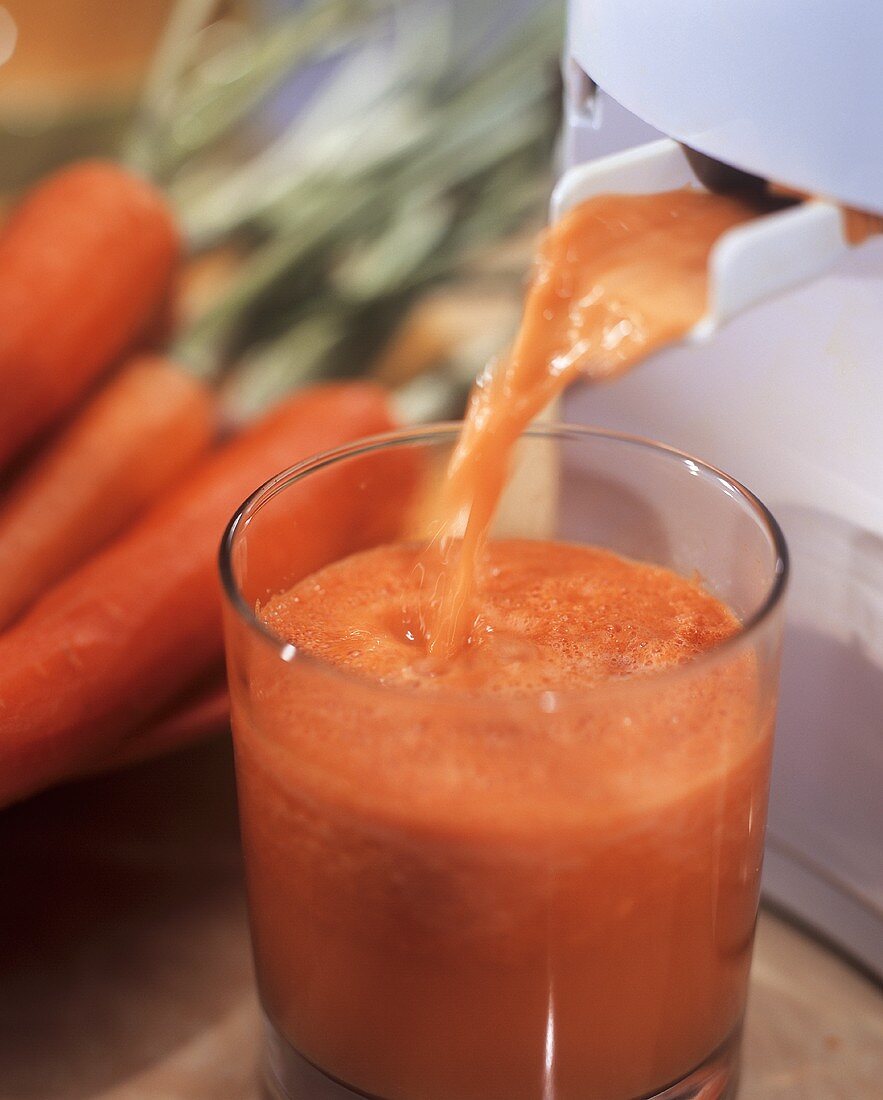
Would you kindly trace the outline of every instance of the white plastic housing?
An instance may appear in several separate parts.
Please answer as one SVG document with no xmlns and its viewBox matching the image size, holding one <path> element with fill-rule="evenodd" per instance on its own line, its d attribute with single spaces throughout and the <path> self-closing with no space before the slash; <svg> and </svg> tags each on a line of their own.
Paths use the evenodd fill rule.
<svg viewBox="0 0 883 1100">
<path fill-rule="evenodd" d="M 883 3 L 874 0 L 571 0 L 568 52 L 572 62 L 625 108 L 663 133 L 717 159 L 775 181 L 870 211 L 883 212 Z"/>
<path fill-rule="evenodd" d="M 738 316 L 711 303 L 718 319 L 728 319 L 707 342 L 691 341 L 661 352 L 644 367 L 608 386 L 573 387 L 565 400 L 564 419 L 658 438 L 713 461 L 756 490 L 782 523 L 793 557 L 764 879 L 765 894 L 829 936 L 883 979 L 883 391 L 883 236 L 847 251 L 824 275 L 770 299 L 770 279 L 781 289 L 792 248 L 748 256 L 758 284 L 742 275 L 739 263 L 712 264 L 712 282 L 723 279 L 761 301 Z M 567 87 L 563 161 L 568 171 L 558 187 L 556 212 L 601 188 L 648 191 L 680 185 L 687 166 L 670 143 L 646 145 L 662 130 L 729 164 L 871 210 L 883 211 L 883 1 L 870 0 L 570 0 L 573 50 L 565 69 Z"/>
</svg>

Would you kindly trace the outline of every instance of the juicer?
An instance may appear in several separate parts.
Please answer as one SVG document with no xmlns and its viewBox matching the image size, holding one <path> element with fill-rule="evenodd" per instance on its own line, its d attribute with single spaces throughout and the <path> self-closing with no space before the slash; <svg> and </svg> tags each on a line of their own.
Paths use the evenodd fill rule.
<svg viewBox="0 0 883 1100">
<path fill-rule="evenodd" d="M 654 437 L 710 460 L 753 488 L 779 519 L 792 551 L 792 574 L 764 876 L 764 895 L 883 978 L 883 235 L 850 244 L 840 205 L 883 214 L 883 6 L 866 0 L 775 0 L 570 0 L 565 76 L 564 168 L 553 199 L 553 218 L 580 200 L 604 191 L 651 192 L 682 186 L 748 186 L 756 176 L 811 198 L 724 235 L 711 255 L 707 314 L 685 340 L 613 385 L 575 387 L 566 400 L 565 419 Z"/>
</svg>

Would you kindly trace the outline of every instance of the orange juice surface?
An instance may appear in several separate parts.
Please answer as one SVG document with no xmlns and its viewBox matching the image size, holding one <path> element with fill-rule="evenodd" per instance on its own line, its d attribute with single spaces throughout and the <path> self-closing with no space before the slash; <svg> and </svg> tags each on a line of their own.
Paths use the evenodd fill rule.
<svg viewBox="0 0 883 1100">
<path fill-rule="evenodd" d="M 687 1074 L 738 1028 L 749 965 L 766 800 L 772 715 L 762 702 L 755 660 L 731 639 L 740 627 L 730 610 L 691 580 L 590 547 L 544 541 L 488 541 L 477 560 L 470 637 L 444 661 L 430 655 L 417 625 L 427 583 L 424 548 L 407 545 L 380 546 L 327 566 L 259 610 L 264 624 L 298 651 L 287 677 L 278 676 L 278 661 L 255 651 L 247 695 L 232 683 L 239 787 L 258 978 L 270 1019 L 297 1050 L 331 1076 L 369 1095 L 401 1100 L 635 1100 Z"/>
</svg>

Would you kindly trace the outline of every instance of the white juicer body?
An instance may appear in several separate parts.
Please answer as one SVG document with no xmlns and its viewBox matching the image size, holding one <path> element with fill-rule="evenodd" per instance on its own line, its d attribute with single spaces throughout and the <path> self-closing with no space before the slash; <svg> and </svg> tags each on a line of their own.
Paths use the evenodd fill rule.
<svg viewBox="0 0 883 1100">
<path fill-rule="evenodd" d="M 702 343 L 671 348 L 631 375 L 605 387 L 576 387 L 567 399 L 566 418 L 660 438 L 719 465 L 757 491 L 781 522 L 791 549 L 793 570 L 764 879 L 766 895 L 818 929 L 883 977 L 883 237 L 854 250 L 821 278 L 743 313 Z M 883 6 L 856 0 L 749 2 L 742 0 L 571 0 L 564 154 L 567 168 L 666 134 L 735 167 L 871 211 L 883 212 Z"/>
</svg>

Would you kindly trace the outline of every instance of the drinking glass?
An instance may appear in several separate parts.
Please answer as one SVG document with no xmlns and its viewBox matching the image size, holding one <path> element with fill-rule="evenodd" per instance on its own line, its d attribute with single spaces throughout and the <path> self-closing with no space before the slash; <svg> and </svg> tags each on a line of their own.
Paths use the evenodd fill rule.
<svg viewBox="0 0 883 1100">
<path fill-rule="evenodd" d="M 757 498 L 726 474 L 674 449 L 637 438 L 568 426 L 532 427 L 520 443 L 495 535 L 592 544 L 696 578 L 740 617 L 742 629 L 717 647 L 673 667 L 550 692 L 498 695 L 383 685 L 334 668 L 271 633 L 258 616 L 260 605 L 324 565 L 386 540 L 423 540 L 431 532 L 432 503 L 459 427 L 443 424 L 364 441 L 301 463 L 261 487 L 235 514 L 222 541 L 221 565 L 238 790 L 256 972 L 266 1031 L 263 1074 L 269 1095 L 297 1100 L 610 1100 L 718 1098 L 733 1096 L 758 899 L 787 567 L 786 547 L 776 522 Z"/>
</svg>

